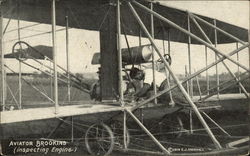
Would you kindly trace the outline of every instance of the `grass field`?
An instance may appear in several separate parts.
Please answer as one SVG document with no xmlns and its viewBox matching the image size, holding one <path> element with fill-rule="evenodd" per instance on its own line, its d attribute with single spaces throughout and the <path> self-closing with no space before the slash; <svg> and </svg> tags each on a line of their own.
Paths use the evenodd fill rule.
<svg viewBox="0 0 250 156">
<path fill-rule="evenodd" d="M 29 77 L 24 77 L 24 79 L 28 81 L 32 86 L 26 83 L 26 82 L 22 80 L 22 103 L 24 104 L 39 103 L 51 103 L 50 100 L 40 93 L 35 89 L 31 86 L 35 87 L 45 94 L 50 98 L 53 99 L 53 85 L 51 85 L 51 81 L 50 78 L 41 78 L 37 77 L 33 78 Z M 15 104 L 15 99 L 14 101 L 13 95 L 14 95 L 17 102 L 19 98 L 18 87 L 19 85 L 17 76 L 10 76 L 12 77 L 7 77 L 7 104 Z M 80 90 L 73 87 L 71 87 L 71 101 L 91 100 L 88 94 Z M 58 98 L 60 103 L 64 103 L 68 100 L 67 95 L 67 86 L 65 83 L 59 82 L 58 85 Z"/>
<path fill-rule="evenodd" d="M 24 104 L 39 103 L 51 103 L 48 99 L 24 81 L 22 79 L 22 103 Z M 23 78 L 37 88 L 42 92 L 52 99 L 53 99 L 53 86 L 51 85 L 53 80 L 47 77 L 31 76 L 24 76 Z M 18 95 L 18 76 L 14 75 L 11 76 L 7 76 L 7 103 L 10 104 L 15 105 L 15 101 L 13 97 L 14 95 L 17 102 L 19 98 Z M 71 88 L 71 101 L 75 101 L 90 100 L 90 95 L 76 88 L 72 87 Z M 59 81 L 58 86 L 58 95 L 59 101 L 61 104 L 67 101 L 67 84 L 63 83 Z M 199 78 L 199 84 L 202 95 L 206 95 L 207 93 L 206 88 L 207 90 L 207 83 L 205 79 L 203 78 Z M 227 93 L 239 93 L 239 87 L 237 84 L 232 86 L 221 92 L 222 94 Z M 198 86 L 196 79 L 193 79 L 193 89 L 194 95 L 199 95 L 199 91 Z M 245 79 L 247 80 L 242 81 L 242 83 L 248 92 L 250 92 L 250 83 L 249 79 Z M 88 79 L 81 77 L 81 79 L 86 83 L 91 84 L 96 80 L 92 79 Z M 212 88 L 216 86 L 216 80 L 211 78 L 209 84 L 211 89 Z M 220 80 L 220 84 L 226 81 L 228 80 Z M 184 86 L 186 88 L 187 85 L 185 83 Z M 232 80 L 231 83 L 233 82 Z"/>
</svg>

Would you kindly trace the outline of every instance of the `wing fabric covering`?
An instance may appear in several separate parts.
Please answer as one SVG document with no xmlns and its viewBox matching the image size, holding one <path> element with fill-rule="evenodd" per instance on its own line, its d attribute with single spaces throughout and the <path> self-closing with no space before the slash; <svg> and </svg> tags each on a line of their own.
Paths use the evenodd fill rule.
<svg viewBox="0 0 250 156">
<path fill-rule="evenodd" d="M 108 11 L 110 5 L 115 5 L 109 0 L 61 0 L 56 2 L 56 13 L 57 25 L 65 26 L 65 16 L 68 15 L 69 17 L 69 27 L 75 28 L 99 31 L 102 26 L 105 16 Z M 19 18 L 22 20 L 35 22 L 42 23 L 51 24 L 51 13 L 50 0 L 20 0 L 19 10 L 20 8 Z M 179 31 L 162 22 L 155 18 L 154 22 L 155 32 L 155 38 L 168 40 L 168 30 L 171 36 L 170 39 L 171 41 L 187 43 L 188 39 L 187 35 L 186 35 Z M 155 11 L 183 28 L 187 29 L 187 12 L 173 8 L 162 5 L 158 3 L 154 3 L 154 11 Z M 125 1 L 122 1 L 121 11 L 122 21 L 124 24 L 125 33 L 129 35 L 139 36 L 140 30 L 137 22 L 134 18 L 127 5 Z M 233 25 L 217 20 L 216 22 L 218 27 L 240 39 L 246 42 L 248 41 L 248 30 L 237 26 Z M 3 3 L 4 17 L 18 19 L 17 8 L 17 0 L 9 0 Z M 138 7 L 134 6 L 149 31 L 150 29 L 150 15 L 146 13 L 140 9 Z M 206 33 L 212 42 L 214 43 L 214 29 L 199 22 L 198 22 Z M 224 35 L 218 32 L 218 44 L 225 43 L 231 43 L 235 41 Z M 198 29 L 191 20 L 191 32 L 200 37 L 204 39 Z M 211 23 L 213 23 L 213 19 L 206 17 L 198 15 L 198 16 Z M 143 0 L 136 0 L 144 5 L 149 7 L 149 3 Z M 192 39 L 192 44 L 200 44 L 200 43 Z M 9 11 L 10 9 L 14 9 L 14 12 Z M 144 37 L 146 35 L 140 34 Z"/>
</svg>

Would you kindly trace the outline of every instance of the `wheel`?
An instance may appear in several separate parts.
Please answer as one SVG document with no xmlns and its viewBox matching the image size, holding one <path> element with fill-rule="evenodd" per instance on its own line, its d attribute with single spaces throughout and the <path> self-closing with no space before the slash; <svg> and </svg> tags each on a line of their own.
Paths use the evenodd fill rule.
<svg viewBox="0 0 250 156">
<path fill-rule="evenodd" d="M 121 122 L 117 121 L 113 121 L 111 125 L 111 128 L 114 134 L 115 138 L 115 147 L 119 148 L 123 148 L 124 146 L 123 147 L 124 143 L 124 139 L 123 124 Z M 130 136 L 128 128 L 126 128 L 126 144 L 128 148 L 130 141 Z"/>
<path fill-rule="evenodd" d="M 85 135 L 85 144 L 88 152 L 92 155 L 108 155 L 112 152 L 114 145 L 114 137 L 113 133 L 110 128 L 106 125 L 102 123 L 100 124 L 95 124 L 88 128 Z"/>
</svg>

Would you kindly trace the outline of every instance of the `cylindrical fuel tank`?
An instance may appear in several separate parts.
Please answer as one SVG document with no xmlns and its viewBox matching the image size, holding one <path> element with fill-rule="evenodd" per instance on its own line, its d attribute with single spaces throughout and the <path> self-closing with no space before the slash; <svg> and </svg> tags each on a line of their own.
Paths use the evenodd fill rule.
<svg viewBox="0 0 250 156">
<path fill-rule="evenodd" d="M 126 48 L 124 48 L 120 51 L 122 51 L 122 60 L 126 65 L 133 64 L 137 64 L 144 63 L 148 62 L 151 58 L 152 53 L 151 52 L 151 45 L 145 45 L 141 46 L 131 47 L 130 49 Z M 100 53 L 96 53 L 93 55 L 92 62 L 90 63 L 95 64 L 100 64 Z"/>
<path fill-rule="evenodd" d="M 137 64 L 144 63 L 148 62 L 151 58 L 152 52 L 151 54 L 152 49 L 151 51 L 151 45 L 142 45 L 144 46 L 139 46 L 133 47 L 129 49 L 128 48 L 122 49 L 122 61 L 127 64 Z"/>
</svg>

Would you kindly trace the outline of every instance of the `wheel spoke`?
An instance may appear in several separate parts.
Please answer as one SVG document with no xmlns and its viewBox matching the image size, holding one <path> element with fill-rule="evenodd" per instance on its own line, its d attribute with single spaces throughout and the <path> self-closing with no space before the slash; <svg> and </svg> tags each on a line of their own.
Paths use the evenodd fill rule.
<svg viewBox="0 0 250 156">
<path fill-rule="evenodd" d="M 93 155 L 105 155 L 109 154 L 113 150 L 114 142 L 113 134 L 111 130 L 107 125 L 103 124 L 94 124 L 96 125 L 92 125 L 87 131 L 85 137 L 85 141 L 86 147 L 89 153 Z M 94 136 L 91 138 L 92 134 Z"/>
</svg>

